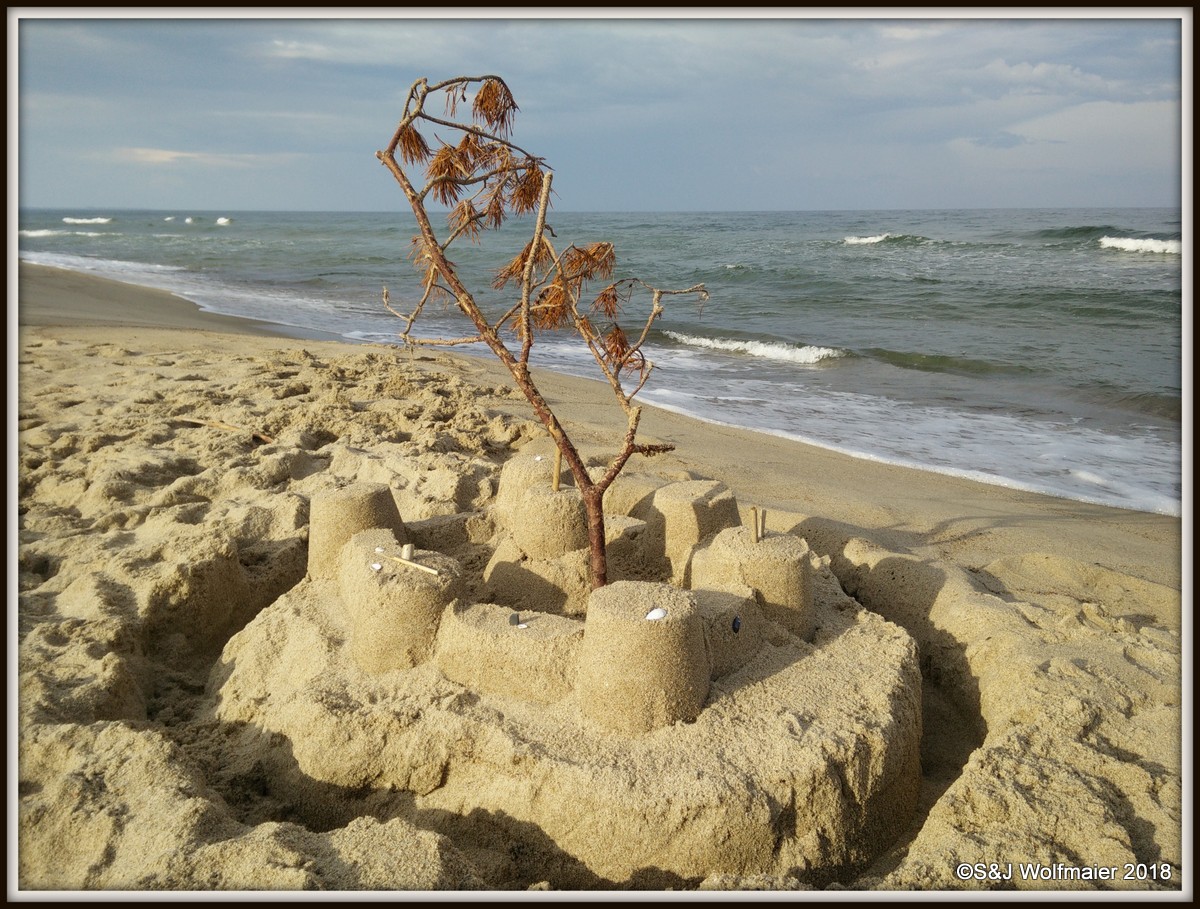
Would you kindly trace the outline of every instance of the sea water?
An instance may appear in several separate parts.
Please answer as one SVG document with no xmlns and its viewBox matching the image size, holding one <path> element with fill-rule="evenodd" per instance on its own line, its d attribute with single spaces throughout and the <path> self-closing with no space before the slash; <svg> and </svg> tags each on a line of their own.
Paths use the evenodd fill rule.
<svg viewBox="0 0 1200 909">
<path fill-rule="evenodd" d="M 1077 500 L 1151 512 L 1181 514 L 1184 370 L 1182 213 L 1176 209 L 997 210 L 726 213 L 550 213 L 558 247 L 606 240 L 615 244 L 618 277 L 635 276 L 663 289 L 707 285 L 709 301 L 668 297 L 643 351 L 656 367 L 641 399 L 707 420 L 774 433 L 854 455 Z M 213 311 L 371 342 L 395 342 L 403 324 L 382 305 L 383 286 L 398 310 L 412 304 L 420 289 L 409 255 L 415 224 L 411 213 L 114 211 L 20 211 L 20 258 L 169 290 Z M 512 303 L 512 290 L 493 291 L 490 278 L 528 241 L 528 219 L 452 247 L 450 257 L 489 312 L 501 313 Z M 577 337 L 561 332 L 538 338 L 534 363 L 590 378 L 600 375 Z M 427 337 L 468 335 L 465 319 L 438 304 L 425 311 L 416 332 Z M 625 327 L 641 327 L 649 298 L 631 300 Z"/>
</svg>

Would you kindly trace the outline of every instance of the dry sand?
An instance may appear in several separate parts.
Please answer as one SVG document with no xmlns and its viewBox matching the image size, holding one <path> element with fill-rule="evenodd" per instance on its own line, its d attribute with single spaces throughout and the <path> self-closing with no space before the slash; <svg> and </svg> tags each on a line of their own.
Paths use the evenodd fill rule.
<svg viewBox="0 0 1200 909">
<path fill-rule="evenodd" d="M 17 820 L 20 890 L 529 889 L 1190 890 L 1183 793 L 1191 758 L 1182 750 L 1184 641 L 1181 520 L 1060 500 L 875 463 L 647 408 L 643 439 L 676 444 L 673 454 L 633 462 L 608 498 L 610 551 L 619 584 L 589 598 L 571 488 L 546 491 L 549 447 L 504 373 L 490 361 L 278 336 L 274 326 L 214 316 L 167 294 L 58 270 L 20 266 L 16 610 L 10 608 L 10 662 L 19 672 Z M 589 457 L 609 452 L 619 421 L 601 384 L 544 374 L 544 390 Z M 767 538 L 752 544 L 745 524 L 751 506 L 767 509 Z M 962 863 L 991 865 L 1010 878 L 961 880 Z M 421 570 L 393 558 L 410 541 Z"/>
</svg>

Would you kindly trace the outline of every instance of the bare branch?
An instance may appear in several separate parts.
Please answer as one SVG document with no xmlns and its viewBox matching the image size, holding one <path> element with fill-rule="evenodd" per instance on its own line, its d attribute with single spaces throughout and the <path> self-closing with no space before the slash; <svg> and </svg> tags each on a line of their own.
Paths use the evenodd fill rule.
<svg viewBox="0 0 1200 909">
<path fill-rule="evenodd" d="M 506 367 L 555 442 L 572 473 L 587 513 L 593 587 L 607 581 L 603 495 L 633 455 L 649 456 L 673 449 L 670 445 L 638 443 L 636 437 L 642 411 L 631 401 L 645 386 L 654 368 L 642 351 L 654 323 L 663 313 L 663 297 L 693 293 L 702 303 L 709 297 L 702 283 L 685 290 L 660 290 L 636 278 L 610 282 L 594 299 L 588 312 L 606 321 L 602 328 L 579 308 L 586 284 L 594 280 L 609 280 L 616 264 L 613 246 L 606 242 L 568 246 L 560 256 L 548 238 L 556 235 L 546 222 L 554 174 L 544 161 L 507 139 L 518 107 L 506 83 L 499 76 L 459 76 L 432 84 L 421 78 L 410 87 L 400 121 L 387 147 L 375 154 L 403 190 L 416 218 L 419 231 L 411 256 L 421 275 L 422 296 L 407 316 L 392 306 L 387 287 L 383 289 L 384 309 L 406 322 L 401 337 L 411 345 L 446 346 L 485 343 Z M 584 342 L 628 420 L 621 447 L 599 480 L 594 480 L 570 437 L 532 378 L 529 365 L 536 333 L 569 325 Z M 463 236 L 475 243 L 483 230 L 499 227 L 510 214 L 535 213 L 531 238 L 522 251 L 497 272 L 493 287 L 498 291 L 519 280 L 517 299 L 497 321 L 489 321 L 446 253 Z M 450 299 L 475 328 L 476 334 L 441 339 L 413 338 L 410 333 L 428 302 L 440 296 Z M 623 305 L 638 286 L 651 292 L 651 309 L 633 342 L 618 320 Z M 439 239 L 424 204 L 429 196 L 450 207 L 446 239 Z M 420 129 L 440 127 L 452 130 L 460 137 L 456 145 L 439 139 L 434 151 Z M 429 97 L 441 93 L 446 114 L 439 117 L 425 110 Z M 511 327 L 520 343 L 519 351 L 510 350 L 500 332 Z M 620 375 L 636 369 L 637 385 L 627 394 Z M 470 119 L 459 117 L 458 107 L 474 91 Z M 418 189 L 405 167 L 424 167 L 424 177 Z"/>
<path fill-rule="evenodd" d="M 414 338 L 405 334 L 401 336 L 407 344 L 415 346 L 460 346 L 484 342 L 485 339 L 479 335 L 468 336 L 457 338 L 448 339 L 438 338 Z"/>
</svg>

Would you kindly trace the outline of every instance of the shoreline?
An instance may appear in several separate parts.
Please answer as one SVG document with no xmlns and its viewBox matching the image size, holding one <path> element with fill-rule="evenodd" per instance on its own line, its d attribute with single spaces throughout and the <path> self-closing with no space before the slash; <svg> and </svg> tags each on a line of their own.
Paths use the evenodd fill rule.
<svg viewBox="0 0 1200 909">
<path fill-rule="evenodd" d="M 1025 534 L 1019 545 L 996 545 L 995 554 L 1002 555 L 1035 545 L 1054 551 L 1061 533 L 1037 530 L 1048 513 L 1083 537 L 1078 548 L 1108 555 L 1118 569 L 1179 589 L 1182 584 L 1182 517 L 1084 502 L 938 472 L 859 457 L 778 435 L 710 421 L 644 403 L 639 439 L 675 443 L 671 458 L 687 468 L 709 473 L 751 501 L 790 514 L 844 514 L 843 523 L 882 534 L 888 542 L 911 549 L 931 544 L 963 564 L 983 565 L 992 552 L 978 544 L 983 534 L 995 545 Z M 18 328 L 83 330 L 128 328 L 133 339 L 148 330 L 230 333 L 276 345 L 306 340 L 353 349 L 394 346 L 357 343 L 338 336 L 296 336 L 286 326 L 212 313 L 173 293 L 73 271 L 20 262 Z M 603 447 L 604 433 L 623 434 L 624 421 L 602 381 L 534 369 L 560 419 L 583 428 L 583 443 Z M 512 378 L 497 360 L 440 351 L 408 353 L 408 359 L 449 369 L 466 379 L 507 384 Z M 509 409 L 512 416 L 533 418 L 522 398 Z M 1132 559 L 1113 558 L 1114 553 L 1127 549 Z M 754 463 L 737 453 L 755 451 Z M 1163 547 L 1175 554 L 1164 561 Z"/>
<path fill-rule="evenodd" d="M 170 292 L 67 269 L 35 264 L 20 260 L 18 270 L 19 304 L 17 314 L 18 325 L 43 327 L 89 325 L 113 327 L 169 329 L 235 333 L 255 336 L 351 342 L 332 333 L 303 330 L 284 325 L 206 311 L 194 302 Z"/>
<path fill-rule="evenodd" d="M 61 267 L 20 261 L 20 274 L 39 275 L 35 287 L 42 288 L 29 316 L 30 324 L 95 324 L 224 331 L 256 335 L 329 341 L 356 346 L 363 344 L 388 344 L 380 341 L 358 339 L 323 330 L 300 328 L 257 318 L 226 315 L 205 310 L 200 305 L 173 292 Z M 644 407 L 666 411 L 709 425 L 730 428 L 830 452 L 850 459 L 997 487 L 1015 492 L 1122 511 L 1183 519 L 1184 502 L 1173 499 L 1139 505 L 1108 501 L 1102 496 L 1063 494 L 1029 479 L 1021 480 L 980 469 L 931 465 L 918 460 L 848 449 L 845 442 L 829 443 L 787 430 L 732 423 L 664 403 L 652 402 L 654 387 L 653 380 L 640 403 Z M 498 366 L 489 352 L 436 347 L 422 350 Z M 598 373 L 568 371 L 561 374 L 604 384 Z M 92 283 L 77 286 L 71 276 L 86 278 Z M 62 302 L 69 297 L 75 301 L 69 310 Z M 143 314 L 154 311 L 153 319 Z M 122 315 L 113 315 L 119 306 Z"/>
</svg>

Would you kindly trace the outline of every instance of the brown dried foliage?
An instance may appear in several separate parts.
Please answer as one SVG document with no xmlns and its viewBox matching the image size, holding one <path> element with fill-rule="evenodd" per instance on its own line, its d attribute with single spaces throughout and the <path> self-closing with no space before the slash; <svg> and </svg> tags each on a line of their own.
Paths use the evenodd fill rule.
<svg viewBox="0 0 1200 909">
<path fill-rule="evenodd" d="M 584 280 L 603 279 L 611 277 L 615 268 L 616 260 L 614 249 L 611 243 L 597 242 L 584 247 L 571 246 L 563 256 L 563 268 L 568 274 L 579 277 Z"/>
<path fill-rule="evenodd" d="M 473 105 L 473 114 L 476 120 L 485 123 L 492 129 L 502 136 L 510 134 L 515 114 L 519 109 L 508 87 L 497 79 L 485 79 L 476 94 Z"/>
<path fill-rule="evenodd" d="M 530 240 L 524 247 L 520 253 L 516 256 L 505 266 L 498 271 L 491 285 L 496 289 L 503 289 L 509 281 L 517 281 L 522 280 L 534 241 Z M 543 273 L 553 262 L 553 250 L 543 237 L 534 265 L 536 271 Z"/>
<path fill-rule="evenodd" d="M 418 130 L 410 123 L 401 128 L 399 132 L 399 143 L 402 159 L 406 164 L 424 164 L 429 158 L 431 151 L 424 138 Z"/>
<path fill-rule="evenodd" d="M 616 318 L 620 311 L 622 302 L 618 284 L 609 284 L 596 297 L 592 304 L 592 311 L 599 313 L 610 319 Z"/>
<path fill-rule="evenodd" d="M 622 328 L 614 323 L 601 341 L 606 364 L 617 374 L 624 370 L 639 372 L 644 380 L 651 366 L 638 346 L 632 344 Z"/>
<path fill-rule="evenodd" d="M 510 206 L 513 212 L 519 214 L 531 212 L 536 209 L 540 195 L 543 176 L 543 171 L 535 158 L 527 157 L 521 168 L 522 172 L 514 173 L 513 183 L 510 196 Z"/>
<path fill-rule="evenodd" d="M 448 219 L 451 227 L 456 235 L 464 235 L 473 241 L 477 239 L 482 229 L 481 222 L 484 216 L 476 210 L 471 199 L 463 199 L 451 212 Z"/>
<path fill-rule="evenodd" d="M 572 309 L 573 295 L 565 280 L 560 276 L 550 284 L 541 290 L 531 311 L 532 321 L 536 328 L 553 330 L 559 328 L 569 320 Z"/>
</svg>

